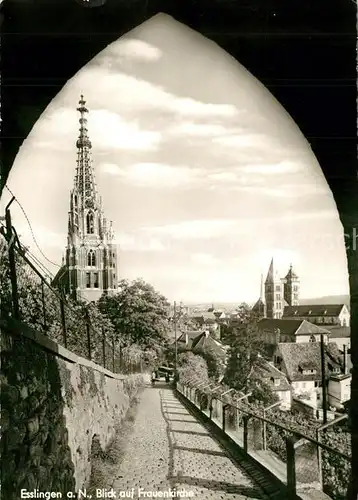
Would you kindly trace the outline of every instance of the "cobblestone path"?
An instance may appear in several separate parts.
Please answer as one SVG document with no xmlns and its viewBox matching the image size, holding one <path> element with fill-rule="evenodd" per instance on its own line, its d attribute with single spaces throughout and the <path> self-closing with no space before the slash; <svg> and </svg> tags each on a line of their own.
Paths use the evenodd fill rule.
<svg viewBox="0 0 358 500">
<path fill-rule="evenodd" d="M 150 498 L 150 494 L 137 493 L 140 487 L 146 492 L 171 491 L 174 487 L 178 493 L 186 491 L 186 498 L 190 498 L 188 491 L 193 493 L 192 498 L 199 500 L 256 500 L 267 498 L 259 487 L 255 486 L 251 479 L 234 464 L 208 432 L 186 409 L 167 386 L 159 383 L 155 388 L 147 387 L 142 394 L 132 432 L 129 437 L 123 460 L 113 484 L 118 499 L 134 492 L 132 498 Z M 178 495 L 172 498 L 184 498 Z"/>
</svg>

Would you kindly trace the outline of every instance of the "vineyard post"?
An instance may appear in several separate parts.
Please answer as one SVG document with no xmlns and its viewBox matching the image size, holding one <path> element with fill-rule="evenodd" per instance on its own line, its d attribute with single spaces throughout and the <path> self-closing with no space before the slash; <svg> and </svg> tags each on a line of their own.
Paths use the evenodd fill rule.
<svg viewBox="0 0 358 500">
<path fill-rule="evenodd" d="M 325 363 L 325 353 L 324 336 L 322 333 L 320 336 L 320 344 L 321 360 L 322 392 L 322 396 L 323 418 L 323 423 L 326 424 L 327 422 L 327 388 L 326 384 Z"/>
</svg>

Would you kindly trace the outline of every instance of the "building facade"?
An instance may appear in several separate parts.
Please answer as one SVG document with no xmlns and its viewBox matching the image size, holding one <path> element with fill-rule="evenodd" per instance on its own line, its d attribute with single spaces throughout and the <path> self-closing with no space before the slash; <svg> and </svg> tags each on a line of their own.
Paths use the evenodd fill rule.
<svg viewBox="0 0 358 500">
<path fill-rule="evenodd" d="M 285 278 L 281 278 L 278 273 L 274 268 L 274 263 L 272 258 L 265 283 L 265 309 L 266 317 L 278 319 L 282 318 L 286 306 L 294 306 L 299 304 L 299 294 L 300 284 L 298 276 L 295 274 L 291 265 L 289 270 Z"/>
<path fill-rule="evenodd" d="M 79 121 L 80 125 L 79 136 L 76 143 L 77 151 L 77 164 L 74 181 L 74 186 L 70 194 L 70 205 L 68 215 L 68 232 L 64 263 L 54 280 L 54 285 L 62 288 L 64 292 L 77 300 L 95 301 L 99 299 L 103 293 L 113 293 L 116 289 L 118 280 L 117 267 L 117 247 L 114 241 L 114 234 L 112 222 L 108 223 L 103 213 L 102 200 L 98 194 L 91 154 L 92 145 L 88 135 L 86 115 L 89 113 L 82 95 L 77 110 L 80 115 Z"/>
</svg>

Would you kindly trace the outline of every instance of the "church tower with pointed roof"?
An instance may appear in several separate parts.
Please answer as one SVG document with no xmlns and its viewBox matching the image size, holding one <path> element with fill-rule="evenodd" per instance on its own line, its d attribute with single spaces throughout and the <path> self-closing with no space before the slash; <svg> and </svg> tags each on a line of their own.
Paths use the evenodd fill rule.
<svg viewBox="0 0 358 500">
<path fill-rule="evenodd" d="M 266 313 L 267 318 L 273 318 L 278 319 L 282 318 L 284 307 L 284 280 L 280 278 L 279 274 L 274 268 L 274 262 L 272 258 L 268 272 L 265 282 L 265 291 Z"/>
<path fill-rule="evenodd" d="M 259 296 L 259 298 L 255 304 L 252 309 L 252 311 L 256 313 L 259 319 L 267 317 L 266 316 L 266 310 L 265 295 L 264 288 L 263 275 L 261 275 L 260 298 Z"/>
<path fill-rule="evenodd" d="M 298 277 L 293 270 L 292 264 L 291 264 L 288 272 L 285 278 L 284 289 L 284 298 L 287 304 L 285 305 L 294 306 L 299 306 L 299 301 L 300 281 Z"/>
<path fill-rule="evenodd" d="M 68 230 L 67 245 L 65 255 L 65 264 L 54 279 L 54 283 L 57 287 L 59 283 L 66 293 L 78 300 L 87 300 L 91 301 L 98 300 L 103 293 L 113 293 L 116 289 L 116 284 L 118 280 L 117 271 L 117 250 L 114 240 L 114 234 L 112 222 L 108 223 L 103 213 L 102 200 L 99 196 L 97 189 L 94 169 L 91 156 L 92 145 L 88 135 L 86 116 L 88 112 L 85 99 L 81 96 L 77 110 L 80 114 L 79 123 L 80 123 L 79 136 L 76 143 L 77 151 L 77 164 L 74 181 L 74 186 L 70 194 L 70 205 L 68 215 Z"/>
</svg>

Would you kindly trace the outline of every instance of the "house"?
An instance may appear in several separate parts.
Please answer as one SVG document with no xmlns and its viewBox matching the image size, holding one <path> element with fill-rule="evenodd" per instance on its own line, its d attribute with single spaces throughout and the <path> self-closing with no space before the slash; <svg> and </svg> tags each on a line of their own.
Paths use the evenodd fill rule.
<svg viewBox="0 0 358 500">
<path fill-rule="evenodd" d="M 228 347 L 223 345 L 221 342 L 215 339 L 210 335 L 209 331 L 187 331 L 183 332 L 177 340 L 177 348 L 178 352 L 186 352 L 190 351 L 196 354 L 200 354 L 203 350 L 208 349 L 214 351 L 217 355 L 226 359 Z"/>
<path fill-rule="evenodd" d="M 279 343 L 276 347 L 274 354 L 274 365 L 285 374 L 292 387 L 293 397 L 299 397 L 311 402 L 314 406 L 318 406 L 322 398 L 322 380 L 321 357 L 321 347 L 320 343 Z M 325 345 L 325 373 L 327 378 L 333 375 L 340 375 L 344 370 L 344 359 L 336 344 L 329 343 Z"/>
<path fill-rule="evenodd" d="M 352 378 L 350 374 L 338 374 L 336 375 L 331 375 L 328 382 L 328 401 L 329 405 L 338 409 L 344 408 L 344 403 L 350 400 L 351 396 L 351 378 Z"/>
<path fill-rule="evenodd" d="M 286 342 L 306 343 L 309 342 L 319 342 L 322 333 L 324 336 L 324 342 L 328 342 L 330 333 L 328 329 L 325 329 L 309 322 L 305 320 L 289 319 L 278 319 L 262 318 L 258 323 L 258 327 L 263 336 L 265 344 L 276 344 Z"/>
<path fill-rule="evenodd" d="M 348 307 L 344 304 L 331 305 L 303 305 L 287 306 L 284 308 L 283 317 L 285 319 L 304 319 L 312 323 L 322 325 L 336 325 L 348 327 L 350 326 L 350 313 Z"/>
<path fill-rule="evenodd" d="M 351 343 L 351 337 L 350 339 L 351 333 L 349 326 L 332 326 L 326 325 L 325 328 L 330 331 L 329 341 L 334 342 L 338 345 L 339 349 L 343 352 L 343 348 L 344 344 L 349 350 Z"/>
<path fill-rule="evenodd" d="M 214 313 L 215 312 L 202 312 L 202 313 L 190 316 L 190 319 L 202 330 L 210 330 L 211 332 L 215 332 L 219 335 L 220 332 L 219 323 Z"/>
<path fill-rule="evenodd" d="M 292 391 L 291 386 L 285 374 L 276 368 L 273 363 L 267 361 L 263 358 L 260 358 L 258 365 L 255 369 L 255 374 L 259 375 L 261 379 L 265 382 L 278 397 L 281 402 L 280 408 L 283 410 L 287 410 L 291 409 L 292 399 Z"/>
</svg>

